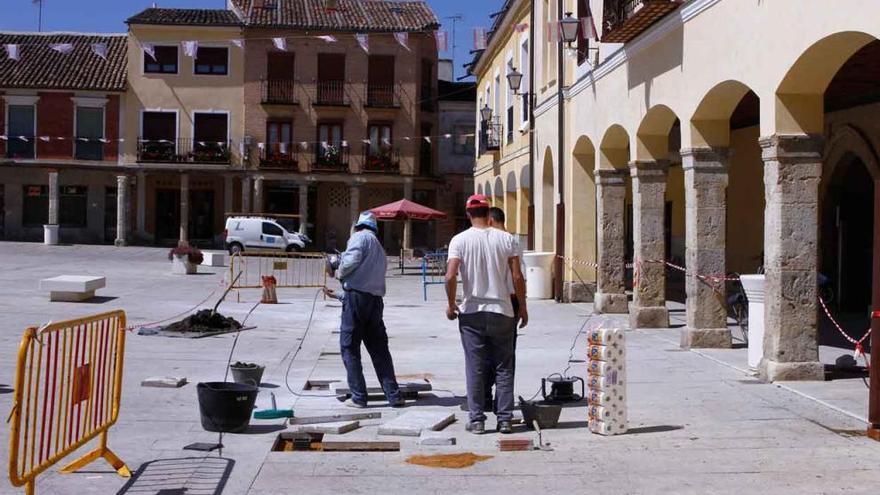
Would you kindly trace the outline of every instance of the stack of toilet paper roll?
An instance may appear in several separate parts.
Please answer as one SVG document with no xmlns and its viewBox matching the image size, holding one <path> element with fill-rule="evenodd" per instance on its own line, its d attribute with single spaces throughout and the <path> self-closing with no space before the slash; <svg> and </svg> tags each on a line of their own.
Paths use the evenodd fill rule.
<svg viewBox="0 0 880 495">
<path fill-rule="evenodd" d="M 591 432 L 602 435 L 617 435 L 626 433 L 627 427 L 625 372 L 626 355 L 625 350 L 625 334 L 623 330 L 599 328 L 588 332 L 588 400 L 589 428 Z"/>
</svg>

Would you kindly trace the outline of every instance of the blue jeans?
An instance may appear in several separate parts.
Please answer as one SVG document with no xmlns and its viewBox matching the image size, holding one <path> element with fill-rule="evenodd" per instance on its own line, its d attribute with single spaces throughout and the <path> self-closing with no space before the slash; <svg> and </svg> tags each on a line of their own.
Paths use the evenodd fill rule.
<svg viewBox="0 0 880 495">
<path fill-rule="evenodd" d="M 363 373 L 361 358 L 361 342 L 365 346 L 371 358 L 377 376 L 388 401 L 394 403 L 400 399 L 399 387 L 396 380 L 392 357 L 389 350 L 387 333 L 383 320 L 384 303 L 381 297 L 357 291 L 346 291 L 343 303 L 340 337 L 340 345 L 342 357 L 347 373 L 347 380 L 353 401 L 363 404 L 367 402 L 367 389 Z"/>
</svg>

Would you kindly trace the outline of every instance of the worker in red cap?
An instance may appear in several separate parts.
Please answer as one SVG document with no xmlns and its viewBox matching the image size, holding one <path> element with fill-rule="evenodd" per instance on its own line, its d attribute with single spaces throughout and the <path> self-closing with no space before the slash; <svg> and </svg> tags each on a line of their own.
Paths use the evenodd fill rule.
<svg viewBox="0 0 880 495">
<path fill-rule="evenodd" d="M 520 264 L 516 240 L 511 234 L 489 226 L 488 214 L 490 205 L 485 195 L 474 195 L 467 199 L 466 208 L 472 227 L 454 237 L 448 246 L 448 268 L 445 280 L 448 305 L 446 312 L 450 320 L 458 319 L 465 359 L 469 417 L 468 430 L 475 434 L 484 434 L 486 417 L 485 391 L 487 374 L 491 373 L 495 375 L 497 431 L 505 434 L 512 432 L 512 419 L 514 406 L 513 379 L 515 326 L 508 281 L 512 279 L 517 299 L 520 303 L 520 329 L 528 324 L 528 313 L 525 303 L 525 283 Z M 463 286 L 463 297 L 460 305 L 456 304 L 457 278 L 460 273 Z"/>
</svg>

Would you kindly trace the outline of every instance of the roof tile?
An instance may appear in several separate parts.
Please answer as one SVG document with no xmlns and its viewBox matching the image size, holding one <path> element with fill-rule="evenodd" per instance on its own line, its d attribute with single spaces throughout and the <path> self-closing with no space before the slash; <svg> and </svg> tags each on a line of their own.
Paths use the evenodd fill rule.
<svg viewBox="0 0 880 495">
<path fill-rule="evenodd" d="M 233 11 L 224 9 L 183 9 L 161 8 L 149 8 L 127 19 L 127 24 L 168 25 L 209 26 L 241 26 L 242 22 Z"/>
<path fill-rule="evenodd" d="M 434 12 L 425 1 L 359 0 L 338 0 L 337 10 L 327 10 L 325 0 L 233 0 L 233 4 L 241 13 L 249 27 L 275 27 L 308 30 L 359 32 L 412 32 L 438 29 L 440 23 Z"/>
</svg>

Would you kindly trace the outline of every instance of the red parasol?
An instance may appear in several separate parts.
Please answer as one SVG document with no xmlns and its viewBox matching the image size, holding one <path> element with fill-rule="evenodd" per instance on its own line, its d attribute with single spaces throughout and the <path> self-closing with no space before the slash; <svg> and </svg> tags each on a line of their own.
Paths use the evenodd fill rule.
<svg viewBox="0 0 880 495">
<path fill-rule="evenodd" d="M 379 220 L 405 220 L 409 219 L 420 220 L 446 219 L 446 213 L 441 212 L 405 199 L 396 202 L 374 208 L 370 210 Z"/>
</svg>

